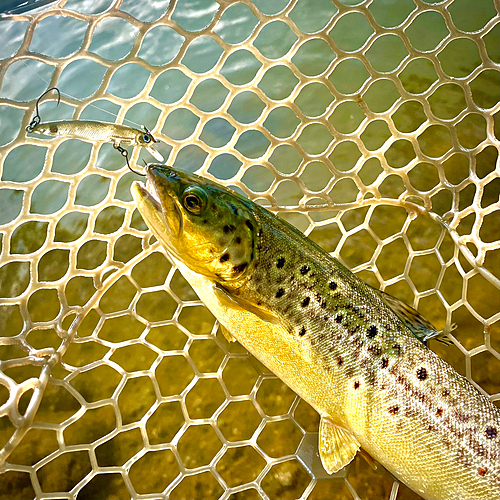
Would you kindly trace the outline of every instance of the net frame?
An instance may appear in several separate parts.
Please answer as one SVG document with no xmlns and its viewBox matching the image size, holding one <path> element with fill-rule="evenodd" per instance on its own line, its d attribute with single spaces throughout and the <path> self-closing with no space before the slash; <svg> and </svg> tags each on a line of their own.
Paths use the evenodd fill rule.
<svg viewBox="0 0 500 500">
<path fill-rule="evenodd" d="M 492 344 L 491 331 L 497 332 L 500 312 L 485 318 L 469 304 L 469 282 L 477 276 L 499 290 L 500 281 L 490 266 L 485 266 L 486 254 L 498 249 L 498 241 L 483 241 L 480 232 L 485 216 L 498 215 L 498 203 L 482 206 L 481 201 L 486 187 L 500 176 L 498 166 L 481 178 L 476 174 L 476 157 L 488 147 L 499 149 L 494 120 L 500 108 L 498 101 L 486 110 L 475 103 L 470 84 L 485 70 L 499 70 L 499 64 L 491 60 L 483 38 L 498 25 L 499 11 L 479 30 L 470 33 L 456 27 L 449 9 L 453 0 L 435 4 L 417 3 L 405 20 L 393 27 L 381 26 L 369 7 L 376 2 L 368 1 L 353 6 L 333 1 L 336 12 L 321 30 L 309 34 L 299 29 L 292 16 L 301 1 L 290 1 L 279 13 L 263 14 L 253 2 L 237 2 L 247 7 L 258 22 L 245 41 L 229 44 L 215 29 L 235 2 L 221 2 L 205 28 L 189 31 L 172 18 L 180 2 L 172 2 L 157 20 L 140 20 L 128 12 L 123 2 L 112 2 L 100 12 L 88 14 L 69 9 L 64 0 L 48 10 L 9 18 L 30 23 L 18 49 L 3 61 L 0 78 L 11 86 L 10 66 L 19 61 L 38 61 L 55 67 L 46 87 L 57 86 L 66 67 L 83 57 L 106 67 L 106 74 L 95 92 L 81 100 L 63 94 L 61 101 L 74 108 L 73 118 L 79 118 L 90 103 L 104 98 L 120 107 L 115 122 L 123 123 L 136 102 L 147 103 L 160 111 L 153 134 L 172 147 L 168 162 L 182 165 L 184 147 L 194 145 L 207 154 L 197 173 L 242 190 L 245 194 L 279 213 L 301 214 L 301 219 L 293 219 L 306 234 L 336 222 L 341 234 L 334 256 L 349 265 L 341 251 L 352 237 L 363 230 L 377 243 L 371 258 L 352 268 L 355 273 L 371 272 L 383 289 L 403 280 L 409 284 L 415 308 L 426 298 L 437 298 L 446 309 L 445 328 L 451 330 L 454 311 L 463 306 L 484 326 L 484 344 L 467 348 L 451 333 L 453 344 L 464 354 L 466 375 L 482 392 L 487 393 L 472 377 L 472 357 L 486 352 L 500 361 L 500 355 Z M 275 466 L 298 458 L 312 477 L 300 496 L 307 499 L 321 477 L 321 469 L 304 462 L 302 451 L 310 433 L 294 417 L 300 399 L 296 398 L 285 413 L 275 416 L 264 413 L 256 397 L 263 382 L 274 377 L 257 365 L 258 376 L 249 394 L 234 397 L 227 389 L 223 376 L 230 359 L 251 360 L 246 352 L 235 352 L 216 335 L 216 323 L 209 333 L 193 334 L 178 320 L 184 311 L 202 304 L 196 300 L 182 300 L 170 288 L 176 269 L 171 267 L 164 283 L 177 306 L 171 318 L 157 324 L 174 324 L 189 337 L 183 349 L 164 352 L 146 339 L 154 322 L 146 320 L 136 310 L 143 292 L 160 292 L 165 286 L 142 287 L 133 276 L 134 266 L 161 249 L 148 232 L 134 224 L 134 210 L 130 199 L 117 197 L 121 184 L 136 178 L 122 168 L 112 171 L 102 169 L 98 162 L 103 145 L 94 143 L 85 169 L 70 176 L 53 171 L 57 149 L 66 139 L 46 140 L 25 136 L 24 130 L 34 112 L 34 97 L 28 101 L 2 96 L 0 105 L 23 112 L 16 136 L 2 147 L 2 170 L 11 151 L 27 143 L 46 148 L 43 170 L 27 182 L 2 180 L 1 189 L 23 191 L 22 211 L 2 226 L 3 239 L 2 266 L 19 261 L 29 264 L 30 283 L 20 295 L 2 298 L 2 305 L 18 305 L 23 319 L 23 331 L 12 337 L 0 337 L 0 345 L 18 347 L 27 355 L 1 361 L 0 383 L 10 394 L 0 408 L 0 415 L 9 419 L 15 431 L 0 452 L 1 470 L 28 473 L 37 498 L 51 498 L 51 494 L 43 491 L 37 472 L 62 454 L 81 450 L 89 454 L 91 470 L 66 493 L 57 492 L 57 498 L 73 498 L 102 469 L 94 449 L 125 430 L 139 428 L 146 445 L 123 465 L 105 468 L 106 473 L 118 471 L 133 498 L 158 498 L 158 493 L 139 494 L 129 476 L 130 468 L 149 452 L 159 449 L 172 450 L 180 472 L 160 494 L 167 498 L 186 477 L 209 472 L 224 489 L 221 499 L 253 487 L 264 499 L 269 496 L 261 484 Z M 103 401 L 88 403 L 70 382 L 79 375 L 103 365 L 112 366 L 122 377 L 110 401 L 119 422 L 115 430 L 91 443 L 67 446 L 63 431 L 91 409 L 102 407 Z M 146 347 L 158 355 L 148 370 L 129 372 L 109 358 L 126 343 L 107 342 L 98 336 L 106 320 L 123 316 L 124 310 L 105 312 L 100 307 L 101 298 L 124 276 L 137 292 L 124 311 L 146 327 L 132 343 Z M 80 48 L 68 56 L 54 57 L 29 51 L 36 28 L 47 18 L 60 15 L 88 23 Z M 108 60 L 89 50 L 98 24 L 109 18 L 123 20 L 138 30 L 129 54 L 118 60 Z M 189 426 L 210 425 L 223 445 L 208 465 L 187 469 L 176 446 Z M 267 462 L 255 479 L 230 487 L 215 465 L 230 448 L 250 446 Z M 250 439 L 231 443 L 219 429 L 216 421 L 232 401 L 252 400 L 262 420 Z M 120 425 L 118 397 L 128 381 L 146 376 L 153 385 L 157 400 L 138 422 Z M 81 409 L 61 424 L 33 423 L 49 380 L 64 387 L 81 405 Z M 56 430 L 59 448 L 30 467 L 5 461 L 32 427 Z M 162 402 L 179 401 L 186 421 L 170 443 L 158 447 L 148 444 L 147 422 Z M 264 452 L 256 441 L 269 422 L 291 421 L 305 436 L 296 453 L 273 457 Z M 185 39 L 175 57 L 165 65 L 155 65 L 138 56 L 147 34 L 160 25 L 172 28 Z M 477 46 L 481 63 L 463 78 L 450 76 L 443 70 L 439 54 L 456 39 L 469 39 Z M 195 375 L 178 396 L 163 396 L 154 373 L 165 356 L 184 356 Z M 420 14 L 439 12 L 449 33 L 430 52 L 414 49 L 406 32 Z M 217 379 L 226 399 L 209 418 L 191 419 L 185 398 L 200 380 Z M 328 34 L 346 15 L 362 13 L 373 32 L 357 51 L 342 51 Z M 129 100 L 108 91 L 116 69 L 133 62 L 151 73 L 142 90 Z M 274 59 L 265 56 L 254 46 L 265 27 L 274 22 L 284 23 L 296 39 L 285 54 Z M 176 102 L 165 106 L 151 95 L 156 81 L 166 68 L 181 70 L 191 81 L 184 95 Z M 305 43 L 320 39 L 336 57 L 314 76 L 302 74 L 293 60 Z M 396 34 L 407 54 L 391 71 L 376 71 L 368 54 L 381 37 Z M 466 107 L 450 120 L 437 117 L 428 99 L 441 87 L 452 82 L 463 90 Z M 410 93 L 398 78 L 413 60 L 424 57 L 433 64 L 437 78 L 423 93 Z M 32 213 L 36 189 L 46 180 L 68 184 L 68 195 L 63 207 L 53 213 Z M 222 73 L 229 56 L 245 48 L 261 64 L 252 79 L 243 85 L 232 83 Z M 342 62 L 356 58 L 370 75 L 355 93 L 343 94 L 329 79 Z M 193 71 L 185 63 L 189 47 L 206 35 L 223 50 L 216 63 L 206 72 Z M 214 339 L 225 358 L 215 372 L 205 373 L 199 370 L 188 352 L 195 340 Z M 26 253 L 12 252 L 15 230 L 33 219 L 48 226 L 45 240 L 37 250 Z M 274 99 L 258 86 L 268 71 L 277 66 L 287 67 L 298 81 L 286 98 Z M 384 247 L 399 239 L 403 241 L 409 253 L 403 272 L 387 280 L 376 264 Z M 334 99 L 319 116 L 310 116 L 295 102 L 305 88 L 313 82 L 324 84 Z M 71 344 L 92 341 L 110 348 L 105 357 L 79 368 L 62 361 Z M 28 301 L 38 290 L 56 290 L 61 306 L 57 315 L 46 322 L 32 320 Z M 49 283 L 37 278 L 42 257 L 53 249 L 69 250 L 69 268 L 62 278 Z M 371 226 L 380 205 L 404 208 L 408 214 L 401 228 L 383 239 Z M 439 237 L 433 247 L 415 251 L 406 232 L 417 217 L 428 217 L 439 229 Z M 410 277 L 413 259 L 435 255 L 441 267 L 435 286 L 421 291 Z M 199 83 L 210 79 L 218 82 L 229 92 L 216 111 L 203 111 L 192 102 Z M 229 110 L 236 96 L 249 89 L 264 103 L 264 110 L 251 124 L 239 122 Z M 88 214 L 85 232 L 74 242 L 55 241 L 57 219 L 72 211 Z M 200 119 L 188 136 L 174 139 L 159 130 L 176 107 L 187 110 Z M 340 133 L 329 120 L 342 103 L 357 102 L 365 116 L 354 132 Z M 372 85 L 382 80 L 393 82 L 399 96 L 385 111 L 374 112 L 364 99 Z M 412 132 L 401 132 L 391 117 L 407 101 L 419 101 L 427 119 Z M 464 118 L 474 113 L 485 118 L 485 138 L 473 147 L 464 147 L 456 132 Z M 419 137 L 433 125 L 447 128 L 452 146 L 440 156 L 426 155 Z M 93 174 L 109 182 L 106 197 L 90 206 L 77 203 L 78 187 Z M 236 130 L 223 147 L 211 147 L 201 138 L 205 126 L 215 117 L 221 117 Z M 287 137 L 275 136 L 265 123 L 272 111 L 285 107 L 293 112 L 300 123 Z M 86 270 L 78 266 L 79 247 L 87 240 L 105 241 L 107 257 L 96 267 Z M 83 306 L 68 303 L 67 284 L 77 275 L 92 279 L 96 292 Z M 120 229 L 107 235 L 94 231 L 99 214 L 109 205 L 126 210 Z M 352 141 L 361 153 L 352 168 L 342 172 L 329 158 L 340 142 Z M 424 161 L 436 167 L 440 181 L 429 190 L 418 190 L 412 183 L 409 173 Z M 272 154 L 283 144 L 291 144 L 301 157 L 299 168 L 286 174 L 272 162 Z M 442 165 L 458 152 L 467 156 L 470 166 L 469 176 L 456 184 L 449 181 Z M 312 191 L 302 179 L 308 167 L 321 159 L 332 175 L 321 191 Z M 237 141 L 250 129 L 258 132 L 270 143 L 263 154 L 254 157 L 242 153 Z M 215 157 L 228 152 L 242 164 L 234 176 L 224 181 L 209 171 Z M 441 289 L 448 268 L 454 266 L 464 279 L 460 299 L 450 304 Z M 387 152 L 399 140 L 410 141 L 416 156 L 397 170 L 387 160 Z M 124 233 L 141 241 L 142 251 L 124 263 L 114 257 L 115 244 Z M 243 176 L 257 162 L 274 176 L 268 188 L 262 191 L 249 188 Z M 306 129 L 317 124 L 333 138 L 320 153 L 304 148 Z M 362 136 L 374 121 L 384 121 L 391 136 L 377 149 L 369 149 Z M 27 339 L 31 332 L 54 329 L 61 341 L 57 349 L 33 347 Z M 339 203 L 329 193 L 343 179 L 350 179 L 357 188 L 355 200 Z M 359 175 L 368 158 L 378 158 L 383 170 L 373 183 L 363 184 Z M 18 383 L 4 371 L 26 365 L 41 367 L 40 375 Z M 292 180 L 302 191 L 296 204 L 284 205 L 278 187 Z M 379 187 L 392 175 L 399 175 L 405 187 L 403 194 L 383 196 Z M 81 339 L 75 334 L 91 310 L 101 316 L 91 336 Z M 444 190 L 453 197 L 450 209 L 442 214 L 432 210 L 434 197 Z M 367 206 L 363 221 L 351 228 L 343 221 L 345 213 Z M 445 260 L 439 250 L 449 236 L 454 243 L 453 257 Z M 473 201 L 462 208 L 460 200 L 467 185 L 475 185 Z M 468 234 L 459 230 L 460 223 L 472 213 L 476 217 Z M 345 470 L 342 481 L 355 499 L 359 497 Z M 33 391 L 23 416 L 18 409 L 22 396 Z M 69 373 L 61 381 L 51 374 L 58 364 Z M 397 498 L 398 486 L 394 483 L 389 498 Z M 493 401 L 500 401 L 500 393 L 488 394 Z M 131 161 L 137 162 L 140 151 L 135 149 Z M 314 214 L 327 212 L 330 216 L 323 220 Z M 82 10 L 91 8 L 83 1 Z"/>
</svg>

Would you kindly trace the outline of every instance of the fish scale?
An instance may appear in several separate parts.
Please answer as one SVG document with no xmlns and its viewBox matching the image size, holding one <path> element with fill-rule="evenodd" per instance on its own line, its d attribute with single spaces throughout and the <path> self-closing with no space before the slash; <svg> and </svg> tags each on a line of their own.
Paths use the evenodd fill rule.
<svg viewBox="0 0 500 500">
<path fill-rule="evenodd" d="M 471 399 L 471 384 L 421 343 L 383 302 L 371 288 L 309 240 L 305 245 L 303 235 L 282 221 L 278 222 L 273 215 L 260 210 L 255 216 L 260 226 L 258 247 L 273 250 L 260 252 L 254 267 L 254 273 L 244 286 L 237 289 L 237 294 L 243 294 L 277 312 L 295 333 L 295 341 L 309 343 L 316 362 L 321 364 L 341 393 L 354 402 L 343 410 L 315 407 L 322 414 L 335 415 L 341 423 L 349 422 L 352 430 L 360 428 L 359 409 L 368 398 L 374 400 L 374 406 L 382 410 L 379 418 L 369 419 L 369 426 L 354 433 L 364 448 L 378 457 L 383 451 L 379 434 L 388 432 L 398 434 L 405 428 L 401 416 L 412 421 L 408 436 L 422 436 L 422 441 L 412 440 L 411 452 L 418 453 L 430 447 L 443 447 L 456 457 L 456 475 L 467 482 L 471 469 L 486 470 L 495 478 L 496 493 L 485 487 L 482 494 L 498 495 L 500 467 L 500 446 L 491 447 L 480 431 L 486 428 L 485 420 L 499 428 L 498 412 L 488 399 L 473 389 L 476 397 Z M 289 283 L 285 293 L 278 299 L 274 293 L 272 283 L 277 291 L 283 283 Z M 378 446 L 372 446 L 372 436 L 377 436 Z M 445 489 L 435 498 L 446 498 Z M 308 388 L 298 389 L 303 395 Z M 384 431 L 376 432 L 377 424 Z M 302 273 L 305 265 L 310 270 Z M 304 307 L 305 298 L 310 299 Z M 435 463 L 436 471 L 441 467 Z M 467 495 L 465 488 L 461 494 Z"/>
<path fill-rule="evenodd" d="M 229 340 L 236 339 L 319 412 L 321 419 L 319 433 L 319 452 L 326 470 L 332 473 L 349 463 L 361 446 L 400 480 L 427 499 L 500 499 L 500 411 L 468 381 L 423 344 L 401 313 L 407 306 L 399 310 L 389 307 L 383 294 L 369 286 L 293 227 L 259 206 L 221 186 L 196 176 L 167 167 L 149 166 L 147 171 L 149 191 L 140 184 L 134 184 L 133 193 L 145 221 L 170 254 L 187 280 L 224 327 Z M 192 199 L 186 204 L 187 196 L 196 197 L 196 213 L 192 212 Z M 429 330 L 429 323 L 422 319 L 420 325 Z M 418 319 L 418 313 L 413 310 L 410 315 Z"/>
</svg>

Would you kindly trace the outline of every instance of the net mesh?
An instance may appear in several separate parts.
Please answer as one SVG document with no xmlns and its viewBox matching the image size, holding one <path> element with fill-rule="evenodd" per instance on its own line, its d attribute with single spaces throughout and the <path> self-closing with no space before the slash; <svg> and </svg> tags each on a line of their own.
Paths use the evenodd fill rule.
<svg viewBox="0 0 500 500">
<path fill-rule="evenodd" d="M 500 400 L 499 229 L 499 12 L 491 0 L 410 1 L 248 0 L 237 2 L 202 0 L 159 1 L 63 0 L 49 8 L 1 19 L 0 160 L 0 217 L 2 250 L 0 264 L 0 498 L 329 498 L 419 498 L 380 467 L 375 472 L 359 457 L 341 472 L 329 477 L 320 466 L 316 452 L 318 415 L 238 344 L 227 344 L 215 321 L 151 235 L 134 206 L 129 189 L 135 178 L 111 145 L 58 138 L 50 140 L 25 134 L 39 95 L 57 85 L 63 94 L 59 108 L 49 95 L 39 107 L 43 120 L 77 118 L 146 125 L 162 143 L 159 147 L 168 163 L 232 186 L 290 221 L 370 284 L 400 298 L 417 308 L 440 329 L 453 330 L 449 348 L 432 341 L 430 346 L 499 405 Z M 134 163 L 150 155 L 136 148 L 131 157 Z"/>
</svg>

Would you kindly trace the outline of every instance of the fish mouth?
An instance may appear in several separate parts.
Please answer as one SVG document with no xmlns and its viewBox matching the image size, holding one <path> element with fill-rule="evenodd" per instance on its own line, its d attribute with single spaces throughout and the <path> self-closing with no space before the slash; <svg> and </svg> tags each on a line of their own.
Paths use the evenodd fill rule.
<svg viewBox="0 0 500 500">
<path fill-rule="evenodd" d="M 131 191 L 135 201 L 138 207 L 146 207 L 150 211 L 157 213 L 163 212 L 161 203 L 156 192 L 156 190 L 152 189 L 150 185 L 146 184 L 146 185 L 139 181 L 135 181 L 131 187 Z M 142 215 L 143 211 L 139 208 Z"/>
<path fill-rule="evenodd" d="M 173 239 L 181 237 L 183 230 L 183 216 L 174 198 L 164 189 L 160 189 L 154 178 L 154 175 L 148 165 L 146 168 L 146 185 L 139 181 L 136 181 L 132 184 L 131 191 L 138 208 L 146 223 L 150 229 L 158 239 L 167 245 L 170 249 L 174 250 Z"/>
</svg>

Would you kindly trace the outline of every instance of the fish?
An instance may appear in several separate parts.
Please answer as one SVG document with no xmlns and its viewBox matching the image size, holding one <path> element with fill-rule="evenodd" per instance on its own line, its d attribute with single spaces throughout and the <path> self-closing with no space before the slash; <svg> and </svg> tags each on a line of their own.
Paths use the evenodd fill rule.
<svg viewBox="0 0 500 500">
<path fill-rule="evenodd" d="M 95 121 L 73 120 L 60 120 L 62 121 L 44 122 L 36 124 L 28 129 L 30 133 L 55 137 L 58 136 L 95 141 L 111 142 L 117 150 L 122 145 L 140 146 L 146 148 L 155 159 L 160 162 L 165 161 L 163 157 L 153 146 L 154 143 L 158 142 L 146 128 L 142 130 L 119 124 Z"/>
<path fill-rule="evenodd" d="M 131 188 L 137 207 L 148 226 L 200 298 L 221 324 L 228 340 L 240 343 L 320 414 L 318 451 L 325 470 L 331 474 L 348 465 L 361 448 L 382 465 L 398 480 L 426 499 L 500 499 L 500 410 L 484 395 L 429 348 L 409 326 L 413 315 L 428 331 L 430 323 L 419 319 L 419 312 L 405 306 L 412 313 L 403 317 L 405 307 L 390 307 L 398 302 L 366 284 L 333 257 L 291 225 L 245 197 L 205 178 L 163 165 L 146 165 L 146 184 L 136 181 Z"/>
<path fill-rule="evenodd" d="M 44 96 L 54 90 L 57 94 L 57 105 L 59 105 L 61 95 L 60 90 L 56 87 L 52 87 L 45 91 L 37 100 L 35 106 L 35 114 L 26 129 L 28 133 L 55 137 L 57 136 L 94 141 L 110 142 L 126 159 L 128 168 L 133 172 L 140 174 L 131 168 L 128 159 L 128 153 L 121 145 L 125 145 L 140 146 L 146 148 L 157 161 L 163 162 L 164 158 L 152 145 L 158 142 L 144 125 L 142 130 L 123 125 L 105 122 L 84 120 L 64 120 L 49 122 L 42 122 L 40 115 L 39 106 L 40 102 Z"/>
</svg>

